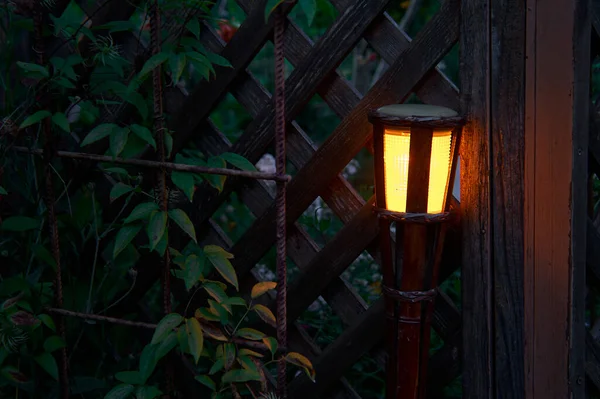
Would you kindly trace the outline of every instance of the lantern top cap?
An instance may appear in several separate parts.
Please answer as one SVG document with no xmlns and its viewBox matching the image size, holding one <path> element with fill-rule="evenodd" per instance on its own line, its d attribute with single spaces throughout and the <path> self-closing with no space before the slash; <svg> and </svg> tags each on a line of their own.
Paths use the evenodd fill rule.
<svg viewBox="0 0 600 399">
<path fill-rule="evenodd" d="M 449 108 L 439 106 L 423 104 L 393 104 L 381 107 L 369 113 L 369 120 L 373 123 L 381 123 L 385 125 L 398 126 L 404 127 L 419 126 L 436 128 L 453 127 L 462 126 L 463 120 L 456 111 Z"/>
</svg>

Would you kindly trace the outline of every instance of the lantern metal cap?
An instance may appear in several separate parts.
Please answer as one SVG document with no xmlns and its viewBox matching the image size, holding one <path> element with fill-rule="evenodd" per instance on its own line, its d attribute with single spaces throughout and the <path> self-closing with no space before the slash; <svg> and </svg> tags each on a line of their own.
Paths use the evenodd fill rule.
<svg viewBox="0 0 600 399">
<path fill-rule="evenodd" d="M 418 126 L 435 128 L 448 127 L 455 127 L 462 126 L 464 122 L 463 118 L 459 116 L 457 112 L 449 108 L 439 106 L 423 104 L 393 104 L 384 106 L 369 112 L 369 121 L 372 123 L 379 123 L 391 126 L 405 127 Z"/>
</svg>

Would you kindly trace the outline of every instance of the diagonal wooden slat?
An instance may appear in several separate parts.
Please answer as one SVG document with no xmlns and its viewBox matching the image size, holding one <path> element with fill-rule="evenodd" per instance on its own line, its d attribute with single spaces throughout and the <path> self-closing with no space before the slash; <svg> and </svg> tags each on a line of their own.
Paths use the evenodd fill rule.
<svg viewBox="0 0 600 399">
<path fill-rule="evenodd" d="M 317 375 L 316 383 L 312 383 L 303 375 L 294 379 L 290 385 L 289 390 L 291 399 L 318 398 L 322 396 L 334 382 L 362 356 L 383 339 L 384 323 L 384 301 L 380 299 L 335 341 L 325 349 L 322 355 L 314 364 Z M 461 332 L 457 329 L 437 355 L 432 358 L 430 363 L 431 377 L 436 378 L 442 375 L 442 371 L 450 371 L 445 378 L 451 380 L 458 375 L 460 360 L 460 348 Z M 458 311 L 454 309 L 456 318 L 460 317 Z"/>
<path fill-rule="evenodd" d="M 232 66 L 231 68 L 221 67 L 215 68 L 219 79 L 203 81 L 193 91 L 173 119 L 175 122 L 172 128 L 175 132 L 173 147 L 173 154 L 177 153 L 196 131 L 198 124 L 206 118 L 240 72 L 244 70 L 272 33 L 274 24 L 273 16 L 265 24 L 264 15 L 266 0 L 259 0 L 252 11 L 244 21 L 236 33 L 220 55 L 228 59 Z M 282 11 L 285 16 L 293 8 L 294 2 L 285 2 L 282 6 Z"/>
<path fill-rule="evenodd" d="M 371 128 L 366 116 L 367 111 L 380 105 L 397 101 L 408 95 L 414 83 L 419 81 L 427 71 L 433 67 L 457 39 L 458 15 L 456 0 L 446 1 L 440 11 L 430 22 L 407 50 L 388 71 L 353 111 L 336 129 L 326 142 L 318 149 L 313 157 L 290 183 L 288 191 L 288 221 L 297 219 L 310 203 L 326 188 L 328 184 L 350 160 L 362 146 L 370 136 Z M 274 242 L 274 210 L 272 206 L 268 212 L 258 219 L 235 246 L 236 258 L 235 267 L 247 270 L 256 263 Z"/>
<path fill-rule="evenodd" d="M 366 32 L 364 38 L 388 64 L 393 64 L 403 51 L 409 47 L 411 40 L 398 26 L 394 20 L 386 13 L 384 13 L 374 21 Z M 453 109 L 459 109 L 458 89 L 437 67 L 430 70 L 422 80 L 414 87 L 414 91 L 420 99 L 427 103 L 437 105 L 449 107 Z M 352 0 L 331 0 L 331 2 L 338 10 L 342 10 L 350 4 Z"/>
<path fill-rule="evenodd" d="M 376 238 L 377 225 L 372 217 L 367 225 L 360 221 L 358 230 L 371 231 L 373 234 L 363 234 L 359 237 L 364 243 L 351 246 L 345 244 L 345 240 L 339 240 L 341 248 L 337 248 L 334 244 L 330 244 L 326 253 L 322 252 L 316 257 L 309 257 L 312 261 L 310 267 L 314 274 L 319 274 L 318 281 L 322 281 L 322 285 L 310 289 L 306 298 L 312 298 L 311 302 L 319 296 L 321 286 L 325 287 L 326 294 L 346 292 L 343 281 L 339 279 L 325 278 L 320 275 L 323 264 L 329 264 L 329 258 L 335 259 L 338 266 L 336 277 L 348 264 L 357 257 L 351 254 L 343 258 L 336 255 L 341 251 L 344 252 L 346 247 L 352 247 L 354 253 L 361 252 L 364 247 Z M 365 202 L 348 184 L 346 180 L 337 176 L 328 187 L 326 193 L 321 195 L 336 214 L 345 223 L 350 222 L 355 214 L 364 206 Z M 243 83 L 239 84 L 234 91 L 235 97 L 243 104 L 253 116 L 257 113 L 261 104 L 267 101 L 268 93 L 250 76 L 239 76 Z M 295 166 L 300 168 L 307 162 L 314 153 L 315 149 L 310 141 L 296 124 L 292 123 L 288 132 L 288 140 L 290 159 Z M 222 151 L 228 151 L 228 146 L 217 143 L 218 138 L 208 139 L 214 135 L 214 129 L 208 126 L 203 129 L 204 133 L 201 137 L 200 141 L 210 140 L 210 145 L 202 147 L 207 151 L 220 147 Z M 263 192 L 262 199 L 258 193 L 257 201 L 263 208 L 260 212 L 256 212 L 256 205 L 252 205 L 245 201 L 249 205 L 255 216 L 260 216 L 264 211 L 265 204 L 272 202 L 272 197 Z M 457 237 L 450 237 L 447 254 L 452 254 L 451 249 L 458 248 L 457 241 L 452 239 Z M 209 46 L 218 46 L 217 39 L 213 34 L 213 39 L 209 42 Z M 327 295 L 326 299 L 328 303 L 336 299 L 335 295 Z M 444 259 L 455 261 L 455 257 L 451 256 Z M 256 189 L 250 189 L 255 193 L 251 196 L 257 196 Z M 353 303 L 350 301 L 340 301 L 344 304 Z M 454 270 L 450 267 L 444 267 L 444 270 Z M 332 272 L 334 277 L 336 271 L 328 267 Z M 298 312 L 303 310 L 302 306 L 298 306 Z M 352 235 L 352 230 L 347 229 L 349 235 Z M 350 306 L 353 311 L 358 306 Z M 237 270 L 241 274 L 246 270 Z M 328 283 L 333 280 L 333 287 Z M 304 280 L 310 281 L 310 277 Z M 243 189 L 242 193 L 248 191 Z M 341 314 L 343 320 L 345 315 Z"/>
</svg>

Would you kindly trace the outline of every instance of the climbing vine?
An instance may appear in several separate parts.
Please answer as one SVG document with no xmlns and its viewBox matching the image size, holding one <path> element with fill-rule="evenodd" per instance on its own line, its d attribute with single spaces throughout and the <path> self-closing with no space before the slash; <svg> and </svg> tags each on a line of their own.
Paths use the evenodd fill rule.
<svg viewBox="0 0 600 399">
<path fill-rule="evenodd" d="M 234 152 L 211 156 L 191 146 L 172 157 L 174 133 L 155 122 L 164 116 L 167 127 L 175 110 L 156 106 L 156 101 L 163 101 L 162 88 L 184 91 L 204 80 L 214 79 L 219 70 L 230 67 L 228 60 L 201 45 L 202 30 L 221 23 L 211 15 L 211 2 L 196 0 L 133 1 L 122 7 L 132 7 L 129 19 L 113 20 L 102 12 L 112 1 L 108 0 L 92 11 L 77 2 L 44 1 L 4 2 L 0 11 L 1 30 L 6 47 L 1 56 L 0 105 L 4 116 L 0 124 L 0 397 L 57 397 L 154 398 L 166 395 L 177 396 L 179 388 L 164 381 L 174 363 L 213 398 L 264 397 L 271 391 L 267 376 L 279 362 L 293 363 L 314 379 L 313 367 L 305 356 L 281 349 L 273 336 L 276 319 L 269 306 L 276 282 L 260 282 L 245 296 L 231 261 L 233 255 L 220 245 L 199 243 L 192 219 L 195 194 L 222 191 L 227 178 L 219 174 L 161 170 L 167 180 L 161 185 L 155 172 L 117 161 L 137 159 L 169 160 L 182 165 L 255 171 L 254 165 Z M 150 272 L 166 265 L 174 286 L 164 294 L 158 286 L 158 274 Z M 84 154 L 104 154 L 111 159 L 94 164 Z M 151 15 L 157 6 L 164 22 L 158 28 Z M 79 156 L 58 157 L 59 149 Z M 49 234 L 49 226 L 56 226 L 57 238 Z M 142 281 L 141 274 L 155 276 L 149 281 Z M 57 302 L 57 286 L 62 288 L 61 299 Z M 152 29 L 158 29 L 157 37 L 151 38 Z"/>
</svg>

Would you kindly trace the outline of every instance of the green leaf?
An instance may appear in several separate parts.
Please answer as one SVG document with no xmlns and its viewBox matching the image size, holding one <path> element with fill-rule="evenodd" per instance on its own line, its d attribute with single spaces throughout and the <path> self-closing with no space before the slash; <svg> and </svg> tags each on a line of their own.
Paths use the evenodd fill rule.
<svg viewBox="0 0 600 399">
<path fill-rule="evenodd" d="M 190 354 L 190 351 L 188 341 L 188 335 L 185 328 L 179 328 L 177 331 L 177 340 L 179 344 L 179 349 L 181 353 Z"/>
<path fill-rule="evenodd" d="M 42 353 L 34 358 L 37 363 L 51 376 L 58 381 L 58 369 L 56 361 L 53 356 L 49 353 Z"/>
<path fill-rule="evenodd" d="M 238 369 L 234 370 L 231 370 L 225 373 L 222 378 L 222 383 L 239 383 L 253 381 L 260 381 L 261 379 L 260 374 L 249 370 L 243 369 Z"/>
<path fill-rule="evenodd" d="M 289 352 L 285 357 L 285 361 L 289 363 L 303 368 L 309 378 L 314 382 L 315 380 L 315 373 L 314 369 L 310 360 L 303 355 L 295 352 Z"/>
<path fill-rule="evenodd" d="M 1 185 L 0 188 L 0 195 L 7 195 L 8 193 Z"/>
<path fill-rule="evenodd" d="M 255 362 L 248 356 L 242 355 L 240 354 L 237 359 L 238 362 L 244 369 L 258 373 L 259 373 L 258 367 L 257 366 Z M 260 355 L 256 357 L 262 357 Z"/>
<path fill-rule="evenodd" d="M 143 120 L 146 120 L 148 116 L 148 105 L 144 97 L 140 93 L 136 92 L 127 92 L 122 94 L 122 98 L 127 102 L 132 105 L 136 107 L 136 108 Z"/>
<path fill-rule="evenodd" d="M 196 380 L 207 387 L 213 391 L 216 391 L 216 385 L 215 383 L 209 376 L 205 375 L 200 375 L 195 377 Z"/>
<path fill-rule="evenodd" d="M 266 335 L 263 333 L 257 330 L 250 328 L 242 328 L 238 330 L 236 335 L 250 340 L 262 340 Z"/>
<path fill-rule="evenodd" d="M 205 258 L 203 257 L 199 257 L 194 254 L 190 254 L 186 259 L 183 269 L 183 279 L 187 290 L 189 291 L 199 280 L 202 274 L 204 266 Z"/>
<path fill-rule="evenodd" d="M 170 158 L 172 152 L 173 146 L 173 139 L 171 134 L 167 133 L 165 133 L 164 138 L 164 142 L 165 148 L 166 158 Z"/>
<path fill-rule="evenodd" d="M 127 384 L 120 384 L 107 393 L 104 399 L 125 399 L 130 397 L 133 392 L 134 392 L 135 388 L 133 385 Z"/>
<path fill-rule="evenodd" d="M 211 297 L 213 297 L 218 303 L 222 304 L 226 304 L 226 302 L 228 298 L 225 292 L 221 286 L 215 283 L 212 283 L 208 282 L 203 284 L 203 287 Z"/>
<path fill-rule="evenodd" d="M 137 136 L 146 142 L 150 145 L 156 150 L 156 142 L 149 129 L 143 126 L 142 126 L 135 124 L 130 126 L 132 132 Z"/>
<path fill-rule="evenodd" d="M 186 331 L 188 335 L 188 345 L 191 353 L 194 358 L 196 365 L 198 362 L 203 349 L 204 339 L 202 329 L 198 320 L 194 318 L 186 319 Z"/>
<path fill-rule="evenodd" d="M 200 25 L 197 19 L 193 18 L 186 24 L 185 28 L 197 38 L 195 39 L 199 39 L 200 33 Z"/>
<path fill-rule="evenodd" d="M 196 235 L 195 233 L 195 229 L 191 221 L 188 216 L 183 210 L 179 209 L 173 209 L 168 211 L 169 216 L 187 235 L 191 237 L 193 241 L 197 243 Z"/>
<path fill-rule="evenodd" d="M 233 297 L 226 299 L 224 302 L 224 304 L 235 306 L 247 306 L 247 304 L 245 300 L 243 298 L 239 297 Z"/>
<path fill-rule="evenodd" d="M 4 220 L 0 226 L 1 230 L 20 232 L 37 229 L 40 225 L 39 221 L 35 219 L 23 216 L 12 216 Z"/>
<path fill-rule="evenodd" d="M 143 383 L 139 372 L 137 371 L 123 371 L 115 374 L 115 378 L 119 381 L 123 383 L 136 385 L 141 384 Z"/>
<path fill-rule="evenodd" d="M 127 142 L 130 130 L 127 128 L 116 128 L 111 132 L 110 137 L 110 150 L 114 157 L 117 157 L 123 150 Z"/>
<path fill-rule="evenodd" d="M 57 77 L 54 81 L 57 85 L 68 89 L 74 89 L 76 88 L 75 84 L 66 78 L 62 77 Z"/>
<path fill-rule="evenodd" d="M 124 195 L 134 190 L 134 188 L 130 186 L 120 182 L 118 182 L 111 189 L 109 197 L 111 202 L 115 201 L 115 200 Z"/>
<path fill-rule="evenodd" d="M 114 129 L 119 127 L 115 124 L 109 123 L 107 124 L 102 124 L 98 126 L 93 129 L 88 134 L 81 143 L 82 148 L 83 147 L 100 140 L 110 135 Z"/>
<path fill-rule="evenodd" d="M 265 9 L 265 22 L 267 22 L 268 21 L 271 14 L 284 0 L 268 0 Z"/>
<path fill-rule="evenodd" d="M 178 341 L 177 334 L 172 330 L 157 346 L 155 352 L 155 361 L 157 362 L 165 356 L 177 345 Z"/>
<path fill-rule="evenodd" d="M 300 7 L 306 16 L 307 17 L 308 25 L 311 26 L 314 20 L 315 15 L 317 6 L 316 5 L 316 0 L 299 0 L 298 2 Z"/>
<path fill-rule="evenodd" d="M 22 61 L 17 61 L 16 64 L 22 69 L 27 72 L 33 72 L 33 73 L 41 75 L 43 77 L 49 77 L 49 72 L 47 68 L 38 64 L 21 62 Z"/>
<path fill-rule="evenodd" d="M 181 324 L 184 319 L 181 315 L 173 313 L 165 316 L 159 323 L 155 331 L 152 339 L 151 344 L 155 344 L 161 342 L 168 336 L 170 332 Z"/>
<path fill-rule="evenodd" d="M 19 127 L 19 129 L 22 129 L 35 124 L 52 115 L 49 111 L 43 110 L 41 110 L 31 115 L 24 120 Z"/>
<path fill-rule="evenodd" d="M 207 52 L 206 55 L 207 59 L 211 62 L 211 64 L 217 65 L 225 67 L 232 67 L 231 63 L 225 58 L 220 55 L 211 52 Z"/>
<path fill-rule="evenodd" d="M 136 391 L 135 396 L 136 399 L 154 399 L 159 397 L 162 395 L 162 391 L 157 388 L 158 387 L 152 386 L 139 386 Z"/>
<path fill-rule="evenodd" d="M 236 290 L 239 290 L 238 280 L 236 275 L 235 270 L 228 259 L 233 256 L 225 251 L 221 248 L 216 246 L 209 245 L 204 247 L 204 252 L 209 260 L 222 277 L 236 288 Z"/>
<path fill-rule="evenodd" d="M 155 249 L 158 243 L 159 243 L 165 232 L 167 223 L 167 213 L 163 211 L 160 211 L 153 214 L 147 227 L 147 232 L 150 242 L 150 249 L 151 251 Z"/>
<path fill-rule="evenodd" d="M 61 348 L 66 347 L 66 345 L 64 341 L 63 341 L 61 337 L 55 335 L 47 338 L 44 343 L 44 351 L 50 353 Z"/>
<path fill-rule="evenodd" d="M 44 245 L 40 244 L 34 244 L 32 247 L 32 251 L 34 254 L 34 256 L 44 264 L 50 265 L 55 271 L 57 267 L 56 262 L 51 252 L 47 249 L 46 249 Z"/>
<path fill-rule="evenodd" d="M 175 56 L 169 59 L 169 66 L 171 74 L 171 78 L 174 84 L 178 83 L 185 69 L 186 64 L 187 60 L 184 53 L 180 53 Z"/>
<path fill-rule="evenodd" d="M 51 330 L 55 332 L 56 332 L 56 328 L 55 324 L 53 320 L 49 315 L 45 314 L 40 314 L 39 316 L 38 314 L 38 319 Z"/>
<path fill-rule="evenodd" d="M 214 313 L 218 314 L 221 324 L 226 325 L 228 322 L 229 317 L 228 316 L 228 310 L 222 305 L 215 301 L 211 299 L 208 299 L 208 303 L 210 304 L 211 312 Z"/>
<path fill-rule="evenodd" d="M 128 244 L 132 241 L 142 228 L 142 226 L 136 225 L 132 226 L 125 226 L 120 229 L 115 239 L 115 245 L 113 251 L 113 259 L 117 257 L 121 251 L 123 251 Z"/>
<path fill-rule="evenodd" d="M 193 196 L 195 191 L 195 187 L 194 176 L 190 173 L 185 172 L 173 171 L 171 174 L 171 179 L 174 184 L 189 198 L 190 202 L 193 200 Z"/>
<path fill-rule="evenodd" d="M 138 75 L 138 78 L 142 78 L 148 74 L 163 63 L 168 60 L 170 54 L 165 52 L 161 52 L 152 56 L 144 65 L 142 69 Z"/>
<path fill-rule="evenodd" d="M 238 154 L 226 152 L 220 155 L 220 157 L 229 163 L 238 168 L 242 170 L 251 171 L 257 171 L 256 167 L 249 161 L 245 158 Z"/>
<path fill-rule="evenodd" d="M 137 205 L 132 211 L 128 217 L 124 221 L 124 223 L 130 223 L 139 220 L 147 219 L 153 211 L 158 211 L 159 207 L 156 203 L 152 202 L 142 203 Z"/>
<path fill-rule="evenodd" d="M 225 365 L 225 369 L 228 370 L 231 368 L 235 361 L 236 355 L 236 348 L 235 344 L 231 343 L 227 343 L 223 344 L 223 354 Z"/>
<path fill-rule="evenodd" d="M 142 352 L 140 357 L 139 368 L 139 374 L 140 382 L 136 383 L 139 384 L 144 385 L 148 379 L 153 373 L 156 366 L 158 360 L 156 356 L 156 345 L 149 344 L 145 346 Z M 127 382 L 126 380 L 122 382 Z"/>
<path fill-rule="evenodd" d="M 209 371 L 209 375 L 213 375 L 223 369 L 224 365 L 224 359 L 221 357 L 214 362 L 210 370 Z"/>
<path fill-rule="evenodd" d="M 70 132 L 70 125 L 68 120 L 64 113 L 60 112 L 56 112 L 52 117 L 52 122 L 62 129 L 63 130 L 67 132 Z"/>
<path fill-rule="evenodd" d="M 226 180 L 226 176 L 221 175 L 205 174 L 202 176 L 207 180 L 209 184 L 215 188 L 220 192 L 222 191 Z M 217 168 L 225 168 L 226 164 L 224 159 L 217 157 L 212 157 L 208 159 L 207 164 L 208 167 Z"/>
</svg>

